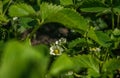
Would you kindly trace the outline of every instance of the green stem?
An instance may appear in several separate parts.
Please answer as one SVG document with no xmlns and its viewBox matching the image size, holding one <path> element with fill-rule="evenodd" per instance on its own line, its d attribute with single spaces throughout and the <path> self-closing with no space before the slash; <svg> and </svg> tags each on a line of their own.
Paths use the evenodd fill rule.
<svg viewBox="0 0 120 78">
<path fill-rule="evenodd" d="M 75 5 L 75 0 L 73 0 L 73 4 Z"/>
<path fill-rule="evenodd" d="M 112 22 L 112 29 L 114 29 L 114 14 L 113 7 L 112 0 L 111 1 L 111 10 Z"/>
<path fill-rule="evenodd" d="M 117 16 L 117 28 L 119 28 L 120 18 L 119 13 Z"/>
<path fill-rule="evenodd" d="M 112 29 L 114 29 L 114 13 L 112 11 Z"/>
<path fill-rule="evenodd" d="M 17 27 L 16 29 L 17 25 L 15 22 L 17 22 L 12 20 L 11 21 L 12 28 L 11 26 L 12 33 L 13 32 L 15 33 L 13 33 L 16 40 L 17 38 Z"/>
<path fill-rule="evenodd" d="M 89 28 L 85 33 L 85 38 L 87 49 L 88 50 L 89 50 L 88 39 L 89 41 L 88 37 L 88 33 L 90 29 L 90 25 Z"/>
<path fill-rule="evenodd" d="M 12 1 L 13 0 L 10 0 L 3 13 L 4 16 L 7 11 Z"/>
<path fill-rule="evenodd" d="M 104 60 L 105 61 L 109 59 L 109 49 L 107 47 L 105 55 Z"/>
<path fill-rule="evenodd" d="M 27 39 L 32 37 L 34 34 L 40 27 L 40 26 L 44 23 L 39 21 L 41 20 L 37 19 L 38 23 L 38 27 L 37 25 L 30 34 L 31 35 L 28 35 Z"/>
<path fill-rule="evenodd" d="M 101 55 L 103 59 L 102 60 L 99 65 L 100 70 L 99 70 L 101 74 L 101 78 L 104 78 L 102 77 L 107 78 L 103 76 L 107 76 L 103 74 L 103 69 L 104 71 L 103 66 L 103 65 L 108 59 L 109 61 L 109 48 L 106 48 L 105 50 L 105 54 L 103 54 Z"/>
<path fill-rule="evenodd" d="M 37 5 L 40 6 L 41 0 L 37 0 Z"/>
</svg>

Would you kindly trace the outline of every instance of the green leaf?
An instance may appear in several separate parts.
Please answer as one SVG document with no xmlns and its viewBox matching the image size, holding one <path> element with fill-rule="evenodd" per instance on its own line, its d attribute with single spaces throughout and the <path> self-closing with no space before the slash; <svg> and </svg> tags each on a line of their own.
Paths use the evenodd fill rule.
<svg viewBox="0 0 120 78">
<path fill-rule="evenodd" d="M 115 0 L 117 1 L 112 1 L 113 6 L 119 6 L 120 4 L 120 0 Z M 109 1 L 110 3 L 110 0 Z"/>
<path fill-rule="evenodd" d="M 73 1 L 71 0 L 60 0 L 60 4 L 63 5 L 72 5 L 73 3 Z"/>
<path fill-rule="evenodd" d="M 0 2 L 0 16 L 2 14 L 3 10 L 3 4 L 1 0 Z"/>
<path fill-rule="evenodd" d="M 9 21 L 4 15 L 0 15 L 0 24 L 5 23 L 7 23 Z"/>
<path fill-rule="evenodd" d="M 21 17 L 20 19 L 19 17 L 19 21 L 20 29 L 19 27 L 18 32 L 21 32 L 22 33 L 26 30 L 30 28 L 31 28 L 33 27 L 27 24 L 30 23 L 32 20 L 33 22 L 33 19 L 28 17 Z"/>
<path fill-rule="evenodd" d="M 104 47 L 108 47 L 112 44 L 109 43 L 110 39 L 107 34 L 106 34 L 101 31 L 96 31 L 92 29 L 91 28 L 88 32 L 88 37 L 89 37 L 95 41 L 99 44 Z"/>
<path fill-rule="evenodd" d="M 109 59 L 111 60 L 107 60 L 103 65 L 102 71 L 103 70 L 105 72 L 109 72 L 114 73 L 111 71 L 115 71 L 116 69 L 120 69 L 120 60 L 116 59 Z"/>
<path fill-rule="evenodd" d="M 40 44 L 38 45 L 34 45 L 34 47 L 36 50 L 41 51 L 41 54 L 43 54 L 45 58 L 46 57 L 49 56 L 49 49 L 46 45 Z"/>
<path fill-rule="evenodd" d="M 3 0 L 3 5 L 7 4 L 12 1 L 10 0 Z"/>
<path fill-rule="evenodd" d="M 100 73 L 94 71 L 94 69 L 88 69 L 88 76 L 91 78 L 92 77 L 96 77 L 96 78 L 100 76 Z"/>
<path fill-rule="evenodd" d="M 44 78 L 43 75 L 45 74 L 43 68 L 41 67 L 43 67 L 45 63 L 43 62 L 46 61 L 43 56 L 40 52 L 41 52 L 43 51 L 38 52 L 38 51 L 34 49 L 30 46 L 25 44 L 22 44 L 16 41 L 11 41 L 13 42 L 8 42 L 10 43 L 6 44 L 6 46 L 2 59 L 2 63 L 0 69 L 0 78 L 23 78 L 24 76 L 27 77 L 36 76 L 38 77 L 32 77 L 35 78 Z M 31 74 L 28 74 L 29 73 Z M 37 75 L 34 75 L 35 74 Z"/>
<path fill-rule="evenodd" d="M 43 21 L 44 20 L 48 17 L 48 16 L 53 15 L 57 12 L 63 8 L 63 7 L 51 4 L 46 3 L 42 3 L 40 7 L 40 15 Z"/>
<path fill-rule="evenodd" d="M 110 8 L 100 7 L 90 7 L 86 8 L 81 8 L 80 10 L 84 12 L 104 12 L 108 10 Z"/>
<path fill-rule="evenodd" d="M 100 75 L 99 68 L 99 61 L 94 57 L 90 55 L 80 55 L 73 57 L 73 59 L 72 59 L 74 63 L 77 67 L 78 69 L 79 67 L 82 68 L 80 67 L 84 68 L 88 68 L 88 71 L 89 75 L 95 77 L 95 76 L 99 76 Z"/>
<path fill-rule="evenodd" d="M 24 4 L 18 4 L 14 5 L 11 5 L 9 9 L 9 15 L 12 17 L 18 17 L 27 16 L 31 16 L 32 14 L 32 17 L 35 13 L 35 11 L 30 5 Z"/>
<path fill-rule="evenodd" d="M 1 47 L 0 52 L 0 66 L 1 64 L 1 57 L 3 53 L 5 44 L 3 41 L 0 41 L 0 49 Z"/>
<path fill-rule="evenodd" d="M 106 22 L 99 18 L 99 19 L 96 20 L 97 25 L 96 26 L 96 30 L 102 29 L 104 29 L 108 27 L 108 24 L 107 26 Z M 97 28 L 98 28 L 99 29 L 97 29 Z"/>
<path fill-rule="evenodd" d="M 70 70 L 74 68 L 74 65 L 72 61 L 71 62 L 71 58 L 64 54 L 61 55 L 61 56 L 57 58 L 55 62 L 53 62 L 53 63 L 50 70 L 50 75 L 57 75 L 63 72 Z"/>
<path fill-rule="evenodd" d="M 97 16 L 99 16 L 99 15 L 111 12 L 111 11 L 110 7 L 107 6 L 110 6 L 105 3 L 105 0 L 83 0 L 83 2 L 81 6 L 80 10 L 84 12 L 89 12 L 93 13 L 91 12 L 98 13 Z"/>
<path fill-rule="evenodd" d="M 113 8 L 113 9 L 115 13 L 120 15 L 120 6 L 117 6 Z"/>
<path fill-rule="evenodd" d="M 83 2 L 81 6 L 83 8 L 96 7 L 105 7 L 104 2 L 101 1 L 103 0 L 83 0 Z"/>
<path fill-rule="evenodd" d="M 64 9 L 60 10 L 60 11 L 56 13 L 51 15 L 52 16 L 47 17 L 47 20 L 46 18 L 45 23 L 51 22 L 55 22 L 60 23 L 69 28 L 78 30 L 87 31 L 87 30 L 89 27 L 86 20 L 78 13 L 75 11 L 71 9 Z"/>
<path fill-rule="evenodd" d="M 74 40 L 70 42 L 69 41 L 68 47 L 71 48 L 78 46 L 76 45 L 83 46 L 83 44 L 89 43 L 87 44 L 93 44 L 92 41 L 88 40 L 87 39 L 87 43 L 85 38 L 84 38 L 78 38 Z"/>
<path fill-rule="evenodd" d="M 120 29 L 116 28 L 115 28 L 113 32 L 114 35 L 116 36 L 120 36 Z"/>
<path fill-rule="evenodd" d="M 34 46 L 35 49 L 42 55 L 43 55 L 42 59 L 38 60 L 39 62 L 35 70 L 33 70 L 30 76 L 32 76 L 30 78 L 45 78 L 45 76 L 47 72 L 49 64 L 49 59 L 50 61 L 49 56 L 50 56 L 49 53 L 49 48 L 46 46 L 41 44 L 39 45 Z M 38 77 L 36 77 L 36 76 L 37 76 Z"/>
</svg>

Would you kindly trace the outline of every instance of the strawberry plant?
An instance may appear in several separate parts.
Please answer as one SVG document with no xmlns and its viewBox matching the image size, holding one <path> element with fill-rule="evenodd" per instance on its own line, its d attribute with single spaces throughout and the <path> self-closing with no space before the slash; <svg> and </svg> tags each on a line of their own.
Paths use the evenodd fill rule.
<svg viewBox="0 0 120 78">
<path fill-rule="evenodd" d="M 35 0 L 37 1 L 31 0 L 27 0 L 29 1 L 23 0 L 1 0 L 0 3 L 0 78 L 120 78 L 120 52 L 119 54 L 120 47 L 120 16 L 120 5 L 119 7 L 120 1 L 118 0 L 115 1 L 111 0 Z"/>
</svg>

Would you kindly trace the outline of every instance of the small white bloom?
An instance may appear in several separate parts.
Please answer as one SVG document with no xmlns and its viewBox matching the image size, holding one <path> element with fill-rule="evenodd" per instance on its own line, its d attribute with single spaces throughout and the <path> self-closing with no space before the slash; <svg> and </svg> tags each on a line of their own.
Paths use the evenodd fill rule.
<svg viewBox="0 0 120 78">
<path fill-rule="evenodd" d="M 14 21 L 18 19 L 18 17 L 13 17 L 13 19 Z"/>
<path fill-rule="evenodd" d="M 61 55 L 64 50 L 63 49 L 63 48 L 57 45 L 54 45 L 50 47 L 50 54 L 53 55 Z"/>
<path fill-rule="evenodd" d="M 92 48 L 90 46 L 90 51 L 99 52 L 101 51 L 101 49 L 96 47 Z"/>
<path fill-rule="evenodd" d="M 54 43 L 58 45 L 59 43 L 59 41 L 57 41 Z"/>
<path fill-rule="evenodd" d="M 71 32 L 75 32 L 75 30 L 71 30 Z"/>
<path fill-rule="evenodd" d="M 96 52 L 100 52 L 102 50 L 100 48 L 96 48 Z"/>
<path fill-rule="evenodd" d="M 59 43 L 62 43 L 60 44 L 65 43 L 67 42 L 66 39 L 66 38 L 61 38 L 60 40 L 59 38 Z"/>
<path fill-rule="evenodd" d="M 66 38 L 60 38 L 59 40 L 54 43 L 57 45 L 61 45 L 67 42 Z"/>
<path fill-rule="evenodd" d="M 68 76 L 69 74 L 69 76 L 74 74 L 74 72 L 72 71 L 68 71 L 68 73 L 66 75 Z"/>
</svg>

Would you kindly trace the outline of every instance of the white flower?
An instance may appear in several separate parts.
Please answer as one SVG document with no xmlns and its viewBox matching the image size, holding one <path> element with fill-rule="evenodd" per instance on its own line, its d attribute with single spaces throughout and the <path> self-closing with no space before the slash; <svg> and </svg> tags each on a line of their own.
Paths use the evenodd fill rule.
<svg viewBox="0 0 120 78">
<path fill-rule="evenodd" d="M 57 45 L 61 45 L 67 42 L 66 38 L 60 38 L 59 40 L 54 43 Z"/>
<path fill-rule="evenodd" d="M 72 71 L 68 71 L 66 75 L 69 76 L 74 74 L 74 72 Z"/>
<path fill-rule="evenodd" d="M 66 38 L 63 38 L 59 39 L 59 42 L 62 43 L 66 43 L 66 41 L 67 43 Z"/>
<path fill-rule="evenodd" d="M 53 55 L 61 55 L 64 50 L 63 49 L 63 48 L 57 45 L 54 45 L 50 47 L 50 54 Z"/>
<path fill-rule="evenodd" d="M 96 51 L 99 52 L 102 50 L 100 48 L 96 48 Z"/>
<path fill-rule="evenodd" d="M 75 32 L 75 30 L 71 30 L 71 32 Z"/>
<path fill-rule="evenodd" d="M 90 51 L 99 52 L 101 51 L 101 49 L 96 47 L 92 48 L 90 46 Z"/>
<path fill-rule="evenodd" d="M 13 19 L 14 21 L 18 19 L 18 17 L 13 17 Z"/>
<path fill-rule="evenodd" d="M 59 43 L 59 41 L 57 41 L 54 43 L 58 45 Z"/>
</svg>

